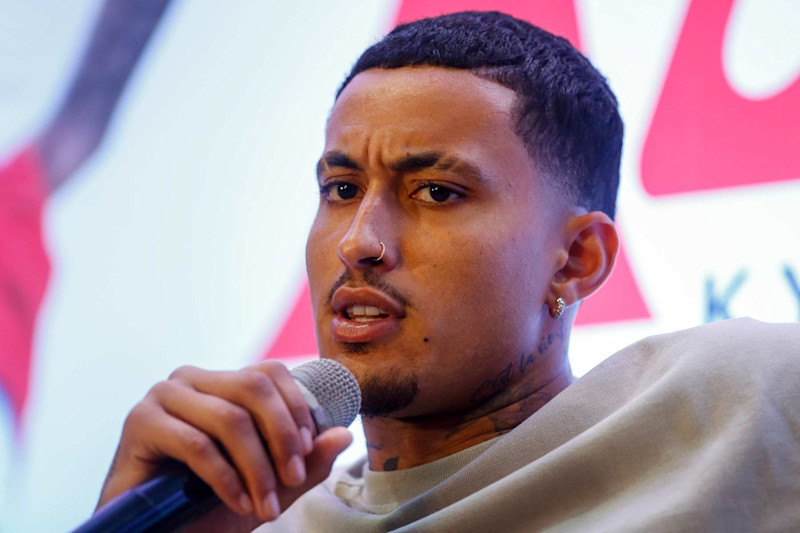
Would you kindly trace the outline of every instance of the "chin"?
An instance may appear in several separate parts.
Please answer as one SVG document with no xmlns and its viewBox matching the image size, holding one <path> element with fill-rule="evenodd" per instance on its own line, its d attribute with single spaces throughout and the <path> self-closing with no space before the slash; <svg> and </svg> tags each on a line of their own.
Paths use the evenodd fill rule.
<svg viewBox="0 0 800 533">
<path fill-rule="evenodd" d="M 413 404 L 416 398 L 419 390 L 417 375 L 412 372 L 383 368 L 381 372 L 377 372 L 375 366 L 347 357 L 348 353 L 354 353 L 348 350 L 340 362 L 346 366 L 355 376 L 361 389 L 362 401 L 360 414 L 366 418 L 382 417 L 399 413 Z"/>
</svg>

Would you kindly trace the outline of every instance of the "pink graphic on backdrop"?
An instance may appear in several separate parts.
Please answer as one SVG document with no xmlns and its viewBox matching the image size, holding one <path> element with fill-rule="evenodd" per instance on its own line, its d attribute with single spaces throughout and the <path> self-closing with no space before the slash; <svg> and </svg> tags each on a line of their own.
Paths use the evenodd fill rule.
<svg viewBox="0 0 800 533">
<path fill-rule="evenodd" d="M 529 21 L 567 39 L 577 48 L 581 49 L 581 40 L 573 1 L 532 0 L 526 1 L 510 0 L 406 0 L 401 4 L 396 17 L 397 23 L 407 22 L 426 17 L 464 10 L 498 10 Z M 576 319 L 576 325 L 597 324 L 650 318 L 650 314 L 629 263 L 625 250 L 621 249 L 614 271 L 604 286 L 594 295 L 583 303 Z M 263 358 L 288 358 L 317 353 L 312 310 L 307 282 L 305 282 L 287 320 L 281 328 L 275 340 L 264 354 Z"/>
<path fill-rule="evenodd" d="M 627 256 L 626 248 L 621 244 L 614 269 L 604 285 L 593 295 L 582 302 L 575 320 L 575 326 L 606 324 L 604 323 L 649 319 L 651 315 L 640 290 Z"/>
<path fill-rule="evenodd" d="M 493 10 L 503 12 L 528 21 L 568 40 L 578 49 L 582 48 L 574 4 L 572 0 L 553 1 L 549 0 L 403 0 L 396 17 L 397 24 L 457 11 L 474 10 L 482 11 Z"/>
<path fill-rule="evenodd" d="M 317 350 L 316 337 L 308 281 L 304 279 L 301 290 L 292 305 L 292 311 L 266 355 L 266 357 L 291 357 L 316 354 Z"/>
<path fill-rule="evenodd" d="M 644 188 L 651 195 L 658 196 L 796 179 L 800 178 L 800 159 L 797 155 L 800 142 L 800 79 L 773 97 L 762 100 L 751 100 L 740 95 L 730 86 L 723 69 L 723 47 L 726 27 L 734 0 L 712 2 L 695 0 L 691 4 L 657 106 L 643 151 L 641 163 L 641 177 Z"/>
<path fill-rule="evenodd" d="M 50 270 L 50 264 L 42 238 L 42 213 L 47 192 L 38 158 L 33 149 L 27 149 L 0 170 L 0 394 L 5 395 L 11 408 L 15 426 L 18 430 L 29 393 L 33 342 L 36 319 L 44 294 Z"/>
</svg>

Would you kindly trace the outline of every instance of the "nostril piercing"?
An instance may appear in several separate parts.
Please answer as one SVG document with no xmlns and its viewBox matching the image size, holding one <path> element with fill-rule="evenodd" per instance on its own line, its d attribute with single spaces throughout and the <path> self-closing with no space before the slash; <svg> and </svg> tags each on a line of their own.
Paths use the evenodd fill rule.
<svg viewBox="0 0 800 533">
<path fill-rule="evenodd" d="M 377 263 L 378 262 L 382 261 L 383 258 L 385 253 L 386 248 L 383 242 L 379 241 L 379 243 L 381 246 L 382 250 L 379 256 L 378 257 L 373 259 L 373 262 Z"/>
</svg>

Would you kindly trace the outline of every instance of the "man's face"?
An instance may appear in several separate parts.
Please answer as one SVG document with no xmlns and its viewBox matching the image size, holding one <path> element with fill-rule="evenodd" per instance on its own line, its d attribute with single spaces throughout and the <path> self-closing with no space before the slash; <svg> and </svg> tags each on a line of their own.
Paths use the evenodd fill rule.
<svg viewBox="0 0 800 533">
<path fill-rule="evenodd" d="M 396 399 L 372 409 L 394 411 L 393 417 L 462 413 L 480 400 L 482 383 L 500 376 L 510 363 L 518 364 L 521 353 L 532 353 L 538 341 L 547 288 L 554 271 L 559 209 L 539 175 L 524 145 L 511 128 L 515 93 L 499 84 L 476 77 L 468 71 L 428 67 L 415 67 L 391 70 L 369 70 L 356 76 L 337 100 L 328 123 L 325 150 L 319 164 L 320 206 L 307 244 L 307 264 L 320 353 L 347 366 L 359 379 L 368 405 Z M 385 245 L 383 261 L 375 261 L 383 249 Z"/>
</svg>

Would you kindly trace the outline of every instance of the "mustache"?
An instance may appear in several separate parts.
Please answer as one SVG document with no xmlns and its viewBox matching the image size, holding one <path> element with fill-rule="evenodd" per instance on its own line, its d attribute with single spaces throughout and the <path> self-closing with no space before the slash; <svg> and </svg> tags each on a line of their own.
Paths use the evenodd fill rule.
<svg viewBox="0 0 800 533">
<path fill-rule="evenodd" d="M 328 303 L 330 304 L 336 290 L 344 285 L 349 284 L 354 287 L 367 286 L 374 288 L 388 295 L 407 308 L 414 308 L 409 299 L 397 289 L 388 283 L 371 267 L 367 267 L 357 276 L 352 269 L 347 268 L 334 283 L 328 295 Z"/>
</svg>

